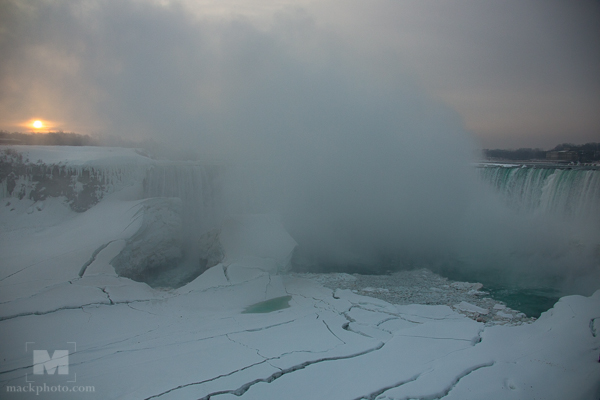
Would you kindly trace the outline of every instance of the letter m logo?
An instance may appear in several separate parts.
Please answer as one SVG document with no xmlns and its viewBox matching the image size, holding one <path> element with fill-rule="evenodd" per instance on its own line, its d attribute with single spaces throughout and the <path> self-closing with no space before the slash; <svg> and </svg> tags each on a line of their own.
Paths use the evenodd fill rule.
<svg viewBox="0 0 600 400">
<path fill-rule="evenodd" d="M 69 375 L 69 354 L 68 350 L 55 350 L 51 358 L 47 350 L 33 350 L 33 373 L 37 375 L 43 375 L 45 370 L 49 375 L 53 375 L 58 368 L 58 375 Z"/>
</svg>

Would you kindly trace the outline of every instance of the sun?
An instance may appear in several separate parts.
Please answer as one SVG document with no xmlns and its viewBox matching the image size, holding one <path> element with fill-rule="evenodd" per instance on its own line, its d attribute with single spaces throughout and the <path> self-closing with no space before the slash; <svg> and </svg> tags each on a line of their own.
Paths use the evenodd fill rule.
<svg viewBox="0 0 600 400">
<path fill-rule="evenodd" d="M 32 125 L 33 125 L 34 128 L 39 129 L 43 127 L 43 125 L 42 121 L 38 120 L 35 120 Z"/>
</svg>

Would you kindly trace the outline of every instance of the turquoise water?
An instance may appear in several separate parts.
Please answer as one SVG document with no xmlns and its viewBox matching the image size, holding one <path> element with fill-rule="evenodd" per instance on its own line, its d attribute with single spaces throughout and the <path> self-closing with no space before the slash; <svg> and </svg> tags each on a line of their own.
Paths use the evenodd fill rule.
<svg viewBox="0 0 600 400">
<path fill-rule="evenodd" d="M 539 317 L 541 313 L 553 307 L 560 297 L 558 291 L 554 289 L 541 287 L 537 288 L 507 288 L 498 286 L 496 287 L 484 286 L 483 290 L 489 292 L 491 297 L 507 304 L 510 308 L 521 311 L 530 317 Z"/>
<path fill-rule="evenodd" d="M 429 268 L 434 272 L 452 281 L 481 283 L 485 286 L 481 290 L 489 293 L 489 297 L 504 303 L 509 307 L 524 313 L 529 317 L 538 317 L 544 312 L 552 308 L 561 296 L 560 292 L 556 288 L 560 286 L 559 278 L 542 277 L 523 273 L 519 275 L 498 269 L 483 269 L 469 268 L 464 265 L 456 263 L 435 267 L 414 262 L 413 268 Z M 338 273 L 340 272 L 365 275 L 385 275 L 408 268 L 388 264 L 384 268 L 381 263 L 373 265 L 321 265 L 311 268 L 295 269 L 298 272 Z"/>
<path fill-rule="evenodd" d="M 242 313 L 268 313 L 290 307 L 289 302 L 293 296 L 282 296 L 254 304 L 247 307 Z"/>
<path fill-rule="evenodd" d="M 527 275 L 518 276 L 513 273 L 509 276 L 501 271 L 495 270 L 444 269 L 435 272 L 451 280 L 482 283 L 484 285 L 481 290 L 489 293 L 489 296 L 498 301 L 504 302 L 509 307 L 524 313 L 529 317 L 538 317 L 544 312 L 552 308 L 561 296 L 560 290 L 556 289 L 559 285 L 558 278 L 552 279 L 548 277 L 542 281 L 539 276 Z"/>
</svg>

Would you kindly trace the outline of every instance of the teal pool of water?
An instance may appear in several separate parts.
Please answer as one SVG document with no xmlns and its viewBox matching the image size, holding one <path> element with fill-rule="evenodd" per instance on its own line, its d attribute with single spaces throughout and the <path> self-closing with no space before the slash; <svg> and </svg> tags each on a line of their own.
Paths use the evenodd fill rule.
<svg viewBox="0 0 600 400">
<path fill-rule="evenodd" d="M 484 286 L 483 290 L 489 292 L 492 298 L 504 302 L 508 307 L 522 312 L 528 316 L 538 318 L 544 312 L 553 307 L 560 297 L 557 290 L 550 288 L 509 288 Z"/>
<path fill-rule="evenodd" d="M 290 307 L 289 302 L 293 296 L 284 296 L 275 298 L 257 303 L 249 306 L 242 313 L 267 313 L 283 309 Z"/>
</svg>

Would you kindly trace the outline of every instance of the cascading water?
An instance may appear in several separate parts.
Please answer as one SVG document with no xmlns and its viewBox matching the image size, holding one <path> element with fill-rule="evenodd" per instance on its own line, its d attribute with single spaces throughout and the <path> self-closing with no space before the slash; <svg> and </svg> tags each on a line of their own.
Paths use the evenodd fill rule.
<svg viewBox="0 0 600 400">
<path fill-rule="evenodd" d="M 488 184 L 512 212 L 504 214 L 504 228 L 500 227 L 494 240 L 504 240 L 509 244 L 502 252 L 486 250 L 482 252 L 491 254 L 477 259 L 478 264 L 489 263 L 491 268 L 472 269 L 496 297 L 508 302 L 516 302 L 515 307 L 526 311 L 529 302 L 528 314 L 536 315 L 548 308 L 561 295 L 575 293 L 586 293 L 595 290 L 600 274 L 600 170 L 594 167 L 555 165 L 483 165 L 478 168 L 479 175 L 484 184 Z"/>
<path fill-rule="evenodd" d="M 591 169 L 580 169 L 560 167 L 493 166 L 484 166 L 479 169 L 481 178 L 496 188 L 510 206 L 520 212 L 531 213 L 549 213 L 574 218 L 587 218 L 600 216 L 600 171 Z"/>
<path fill-rule="evenodd" d="M 167 163 L 158 163 L 152 166 L 147 170 L 143 183 L 143 198 L 164 197 L 173 197 L 180 198 L 182 202 L 182 213 L 184 217 L 185 233 L 189 235 L 200 234 L 216 227 L 221 215 L 221 187 L 219 183 L 221 169 L 216 166 L 208 166 L 182 162 L 169 162 Z"/>
<path fill-rule="evenodd" d="M 142 197 L 150 199 L 144 203 L 143 223 L 142 228 L 131 242 L 130 251 L 117 261 L 116 269 L 128 269 L 130 254 L 142 254 L 139 268 L 131 274 L 133 279 L 141 280 L 153 286 L 178 287 L 192 280 L 204 271 L 219 262 L 223 256 L 218 239 L 218 227 L 221 221 L 222 202 L 219 167 L 202 165 L 193 163 L 168 161 L 170 162 L 156 162 L 147 169 L 143 181 Z M 153 256 L 147 257 L 146 242 L 162 248 L 163 257 L 158 260 Z M 144 263 L 150 267 L 145 268 Z"/>
</svg>

